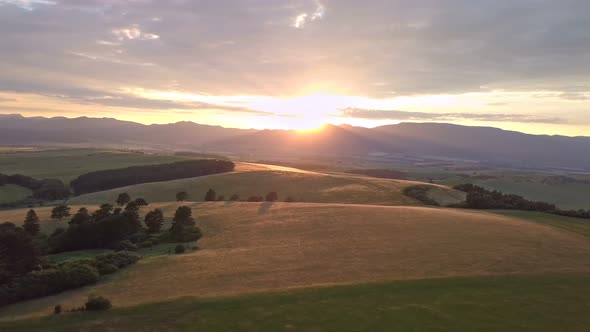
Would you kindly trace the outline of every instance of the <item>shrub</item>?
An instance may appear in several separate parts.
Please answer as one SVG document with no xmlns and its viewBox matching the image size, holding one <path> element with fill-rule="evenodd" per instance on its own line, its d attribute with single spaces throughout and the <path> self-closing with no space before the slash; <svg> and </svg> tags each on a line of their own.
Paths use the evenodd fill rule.
<svg viewBox="0 0 590 332">
<path fill-rule="evenodd" d="M 403 194 L 407 196 L 415 199 L 426 205 L 436 206 L 440 206 L 440 204 L 432 198 L 428 196 L 428 192 L 433 188 L 431 186 L 423 185 L 417 185 L 411 186 L 404 188 Z"/>
<path fill-rule="evenodd" d="M 111 309 L 112 305 L 110 300 L 104 297 L 100 296 L 89 296 L 88 300 L 85 305 L 85 310 L 90 311 L 101 311 Z"/>
<path fill-rule="evenodd" d="M 138 248 L 139 247 L 129 240 L 123 240 L 125 241 L 121 241 L 115 245 L 113 249 L 117 251 L 136 251 Z"/>
<path fill-rule="evenodd" d="M 240 199 L 239 196 L 240 195 L 235 194 L 230 197 L 230 201 L 238 201 Z"/>
<path fill-rule="evenodd" d="M 115 265 L 107 263 L 101 263 L 97 265 L 97 269 L 100 275 L 105 275 L 114 273 L 119 270 L 118 269 Z"/>
<path fill-rule="evenodd" d="M 183 245 L 180 244 L 176 246 L 174 250 L 175 254 L 180 254 L 184 253 L 186 249 Z"/>
<path fill-rule="evenodd" d="M 62 309 L 61 305 L 56 305 L 54 308 L 54 315 L 58 315 L 61 314 L 62 310 Z"/>
<path fill-rule="evenodd" d="M 274 202 L 278 200 L 278 194 L 275 192 L 269 192 L 265 197 L 265 201 L 270 202 Z"/>
</svg>

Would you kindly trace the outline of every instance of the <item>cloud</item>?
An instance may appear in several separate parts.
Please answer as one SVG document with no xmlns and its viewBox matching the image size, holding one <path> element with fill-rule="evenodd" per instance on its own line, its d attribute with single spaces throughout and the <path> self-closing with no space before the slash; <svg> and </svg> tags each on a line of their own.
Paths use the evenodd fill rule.
<svg viewBox="0 0 590 332">
<path fill-rule="evenodd" d="M 112 32 L 115 37 L 120 41 L 137 39 L 138 40 L 153 40 L 161 38 L 157 35 L 152 33 L 146 33 L 142 31 L 136 23 L 128 27 L 113 29 Z"/>
<path fill-rule="evenodd" d="M 56 5 L 56 1 L 42 0 L 0 0 L 0 6 L 4 4 L 8 4 L 15 5 L 24 9 L 31 10 L 35 9 L 36 6 L 41 5 Z"/>
<path fill-rule="evenodd" d="M 590 2 L 586 0 L 496 0 L 415 0 L 366 0 L 360 6 L 358 0 L 237 0 L 169 1 L 67 0 L 39 1 L 0 0 L 0 91 L 53 94 L 57 85 L 100 90 L 106 95 L 114 95 L 126 86 L 160 91 L 173 90 L 212 95 L 247 95 L 281 97 L 297 97 L 316 93 L 374 98 L 498 91 L 554 91 L 556 96 L 563 92 L 560 102 L 582 109 L 590 83 L 590 21 L 583 16 L 590 11 Z M 526 107 L 532 111 L 547 100 L 540 100 L 539 104 L 503 105 L 502 111 L 508 113 L 511 107 Z M 561 107 L 555 103 L 553 113 L 560 117 Z M 585 87 L 584 91 L 571 90 L 572 86 Z"/>
<path fill-rule="evenodd" d="M 551 117 L 523 114 L 462 113 L 439 113 L 417 112 L 410 112 L 395 110 L 374 110 L 355 108 L 347 108 L 342 110 L 341 117 L 380 120 L 415 121 L 456 121 L 467 120 L 485 122 L 504 122 L 535 123 L 566 124 L 567 120 L 557 117 Z"/>
<path fill-rule="evenodd" d="M 325 6 L 323 5 L 318 1 L 316 1 L 315 4 L 316 8 L 315 9 L 312 13 L 302 13 L 296 16 L 292 27 L 299 28 L 297 29 L 302 28 L 305 26 L 307 22 L 315 21 L 323 18 L 325 14 L 326 10 Z"/>
</svg>

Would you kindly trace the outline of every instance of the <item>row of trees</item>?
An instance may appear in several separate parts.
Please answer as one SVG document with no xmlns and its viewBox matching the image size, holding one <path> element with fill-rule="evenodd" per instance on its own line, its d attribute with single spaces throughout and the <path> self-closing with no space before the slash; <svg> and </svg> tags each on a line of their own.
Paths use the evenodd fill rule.
<svg viewBox="0 0 590 332">
<path fill-rule="evenodd" d="M 545 202 L 529 200 L 521 196 L 513 194 L 506 194 L 500 191 L 494 190 L 489 190 L 477 185 L 469 184 L 460 184 L 453 188 L 467 193 L 466 202 L 454 206 L 459 207 L 477 209 L 503 209 L 512 210 L 535 211 L 544 212 L 559 215 L 579 218 L 590 219 L 590 210 L 564 210 L 560 209 L 553 204 Z"/>
<path fill-rule="evenodd" d="M 125 186 L 151 182 L 166 181 L 229 172 L 233 171 L 235 166 L 233 162 L 225 160 L 215 160 L 207 159 L 205 160 L 193 160 L 183 161 L 167 164 L 136 166 L 120 169 L 98 171 L 84 174 L 73 180 L 70 185 L 77 195 L 117 188 Z"/>
<path fill-rule="evenodd" d="M 40 200 L 60 200 L 69 197 L 70 193 L 69 189 L 64 184 L 61 180 L 55 179 L 46 179 L 40 180 L 27 176 L 19 174 L 11 175 L 0 174 L 0 186 L 8 184 L 17 185 L 29 189 L 33 192 L 33 198 Z"/>
<path fill-rule="evenodd" d="M 278 193 L 273 191 L 268 193 L 264 196 L 250 196 L 245 200 L 248 202 L 264 202 L 262 201 L 270 202 L 274 202 L 279 200 Z M 216 191 L 212 189 L 209 189 L 204 196 L 204 200 L 209 202 L 214 201 L 225 201 L 226 197 L 223 195 L 217 195 Z M 184 191 L 176 193 L 176 200 L 182 202 L 188 200 L 191 195 Z M 229 201 L 240 201 L 240 196 L 234 193 L 229 199 Z M 285 199 L 285 202 L 294 202 L 295 200 L 290 196 Z"/>
</svg>

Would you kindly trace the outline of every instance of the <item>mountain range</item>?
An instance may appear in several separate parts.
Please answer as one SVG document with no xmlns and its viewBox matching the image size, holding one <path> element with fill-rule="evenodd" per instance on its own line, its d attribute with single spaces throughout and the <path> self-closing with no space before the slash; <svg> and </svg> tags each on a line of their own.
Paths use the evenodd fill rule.
<svg viewBox="0 0 590 332">
<path fill-rule="evenodd" d="M 459 159 L 532 168 L 556 168 L 583 171 L 590 171 L 590 137 L 577 137 L 534 135 L 488 127 L 474 127 L 440 123 L 403 123 L 372 128 L 327 125 L 321 130 L 313 131 L 236 129 L 185 122 L 157 125 L 147 125 L 107 118 L 24 117 L 14 113 L 13 115 L 0 115 L 0 145 L 81 145 L 94 146 L 109 145 L 198 150 L 212 152 L 237 153 L 266 156 L 282 155 L 301 156 L 349 156 L 388 155 L 422 156 Z"/>
</svg>

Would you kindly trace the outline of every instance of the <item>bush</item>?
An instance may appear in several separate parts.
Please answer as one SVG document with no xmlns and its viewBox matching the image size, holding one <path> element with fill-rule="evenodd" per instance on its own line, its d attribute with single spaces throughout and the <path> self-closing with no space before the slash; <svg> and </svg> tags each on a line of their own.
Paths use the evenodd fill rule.
<svg viewBox="0 0 590 332">
<path fill-rule="evenodd" d="M 123 268 L 127 266 L 135 263 L 141 259 L 140 255 L 136 253 L 127 251 L 119 251 L 121 252 L 109 253 L 101 254 L 96 256 L 95 259 L 97 266 L 106 265 L 110 264 L 118 268 Z"/>
<path fill-rule="evenodd" d="M 414 185 L 416 186 L 411 186 L 404 188 L 403 193 L 404 195 L 415 199 L 426 205 L 436 206 L 440 206 L 440 204 L 432 198 L 428 196 L 428 192 L 433 188 L 427 185 Z"/>
<path fill-rule="evenodd" d="M 112 264 L 108 263 L 101 263 L 97 265 L 97 269 L 100 275 L 105 275 L 115 273 L 117 270 L 118 272 L 118 267 Z"/>
<path fill-rule="evenodd" d="M 149 248 L 153 247 L 154 243 L 151 241 L 145 241 L 138 244 L 139 249 L 140 248 Z"/>
<path fill-rule="evenodd" d="M 61 314 L 62 310 L 62 309 L 61 305 L 56 305 L 54 308 L 54 315 L 58 315 Z"/>
<path fill-rule="evenodd" d="M 186 250 L 186 248 L 182 245 L 180 244 L 176 246 L 174 250 L 175 254 L 181 254 L 185 252 Z"/>
<path fill-rule="evenodd" d="M 134 251 L 138 250 L 138 246 L 129 240 L 125 240 L 116 244 L 113 248 L 116 251 Z"/>
<path fill-rule="evenodd" d="M 85 305 L 85 310 L 90 311 L 101 311 L 111 309 L 112 305 L 110 300 L 104 297 L 100 296 L 89 296 L 88 300 Z"/>
</svg>

